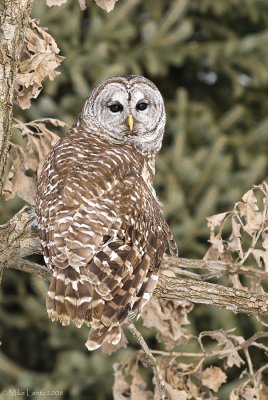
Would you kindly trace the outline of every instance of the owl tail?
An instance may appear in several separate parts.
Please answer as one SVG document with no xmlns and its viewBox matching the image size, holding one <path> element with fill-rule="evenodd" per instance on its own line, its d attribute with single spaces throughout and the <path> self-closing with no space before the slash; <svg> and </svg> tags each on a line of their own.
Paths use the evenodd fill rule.
<svg viewBox="0 0 268 400">
<path fill-rule="evenodd" d="M 112 326 L 108 327 L 103 325 L 96 329 L 93 329 L 90 333 L 87 341 L 86 344 L 87 349 L 91 351 L 94 350 L 98 349 L 102 344 L 106 343 L 110 343 L 114 345 L 118 344 L 121 338 L 121 327 L 119 326 Z"/>
<path fill-rule="evenodd" d="M 91 285 L 71 267 L 68 267 L 64 269 L 55 268 L 49 288 L 46 303 L 47 312 L 52 321 L 59 320 L 62 325 L 69 325 L 72 320 L 77 327 L 81 327 L 83 323 L 89 324 L 89 318 L 93 294 Z"/>
</svg>

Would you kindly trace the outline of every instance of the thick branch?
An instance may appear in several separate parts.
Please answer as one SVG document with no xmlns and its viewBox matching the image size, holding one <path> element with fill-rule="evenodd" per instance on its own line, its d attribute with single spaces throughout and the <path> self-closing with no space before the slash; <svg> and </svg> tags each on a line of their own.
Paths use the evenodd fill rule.
<svg viewBox="0 0 268 400">
<path fill-rule="evenodd" d="M 0 194 L 2 190 L 3 177 L 6 163 L 11 133 L 12 117 L 12 109 L 14 90 L 14 85 L 17 69 L 24 40 L 25 32 L 32 6 L 33 0 L 2 0 L 0 3 Z"/>
<path fill-rule="evenodd" d="M 208 304 L 215 307 L 228 309 L 237 312 L 259 315 L 268 315 L 268 294 L 252 293 L 245 290 L 241 290 L 201 281 L 197 274 L 197 279 L 171 277 L 166 275 L 167 270 L 173 271 L 177 272 L 186 267 L 190 269 L 204 268 L 213 270 L 213 267 L 220 269 L 221 273 L 225 269 L 234 273 L 243 273 L 243 269 L 235 265 L 228 263 L 199 260 L 194 260 L 170 257 L 165 257 L 163 265 L 163 272 L 160 277 L 159 283 L 155 291 L 155 296 L 165 299 L 180 300 L 188 301 L 201 304 Z M 50 281 L 50 273 L 45 266 L 22 259 L 22 257 L 35 253 L 40 253 L 41 249 L 34 213 L 31 208 L 24 208 L 10 220 L 7 224 L 0 226 L 0 263 L 6 267 L 12 268 L 35 274 L 46 280 Z M 245 267 L 244 274 L 254 276 L 263 279 L 265 273 L 251 267 Z"/>
<path fill-rule="evenodd" d="M 154 294 L 157 297 L 170 300 L 182 300 L 200 304 L 207 304 L 219 308 L 224 308 L 236 312 L 266 316 L 268 315 L 268 294 L 253 293 L 246 290 L 241 290 L 223 286 L 222 285 L 188 279 L 172 278 L 161 274 L 159 282 Z"/>
</svg>

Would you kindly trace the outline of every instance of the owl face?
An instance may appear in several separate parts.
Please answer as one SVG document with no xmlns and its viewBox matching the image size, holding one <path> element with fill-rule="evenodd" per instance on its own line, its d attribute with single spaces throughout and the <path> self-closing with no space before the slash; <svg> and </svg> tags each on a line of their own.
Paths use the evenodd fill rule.
<svg viewBox="0 0 268 400">
<path fill-rule="evenodd" d="M 98 126 L 98 130 L 100 134 L 113 141 L 134 144 L 142 150 L 156 152 L 160 149 L 164 132 L 165 120 L 165 112 L 163 99 L 159 91 L 153 83 L 144 77 L 138 76 L 130 76 L 125 78 L 121 77 L 112 78 L 103 82 L 95 88 L 87 100 L 81 114 L 89 128 L 92 122 Z"/>
</svg>

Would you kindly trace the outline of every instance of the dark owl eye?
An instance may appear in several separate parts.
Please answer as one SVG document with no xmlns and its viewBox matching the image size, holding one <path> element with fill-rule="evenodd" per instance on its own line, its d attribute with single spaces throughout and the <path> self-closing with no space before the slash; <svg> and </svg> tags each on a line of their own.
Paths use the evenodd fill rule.
<svg viewBox="0 0 268 400">
<path fill-rule="evenodd" d="M 136 109 L 140 111 L 142 111 L 146 109 L 148 105 L 148 104 L 144 102 L 140 102 L 142 103 L 138 103 L 136 106 Z"/>
<path fill-rule="evenodd" d="M 123 106 L 119 103 L 116 103 L 108 106 L 111 112 L 115 113 L 120 112 L 123 110 Z"/>
</svg>

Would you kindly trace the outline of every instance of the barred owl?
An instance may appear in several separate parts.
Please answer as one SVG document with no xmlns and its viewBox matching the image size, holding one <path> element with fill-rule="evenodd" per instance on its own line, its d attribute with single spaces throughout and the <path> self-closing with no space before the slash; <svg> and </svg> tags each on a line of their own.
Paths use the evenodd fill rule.
<svg viewBox="0 0 268 400">
<path fill-rule="evenodd" d="M 165 123 L 165 112 L 162 96 L 154 84 L 143 76 L 128 76 L 111 78 L 99 84 L 88 97 L 77 120 L 64 137 L 55 145 L 44 164 L 38 185 L 36 211 L 45 261 L 52 273 L 52 278 L 48 292 L 46 306 L 49 317 L 53 320 L 59 320 L 62 325 L 68 325 L 72 321 L 78 328 L 84 323 L 91 327 L 86 346 L 90 351 L 99 347 L 105 342 L 117 344 L 121 337 L 121 326 L 130 314 L 139 315 L 143 307 L 150 297 L 157 283 L 159 268 L 165 250 L 168 246 L 172 254 L 177 254 L 176 245 L 168 226 L 163 217 L 152 183 L 154 175 L 155 156 L 161 146 Z"/>
</svg>

